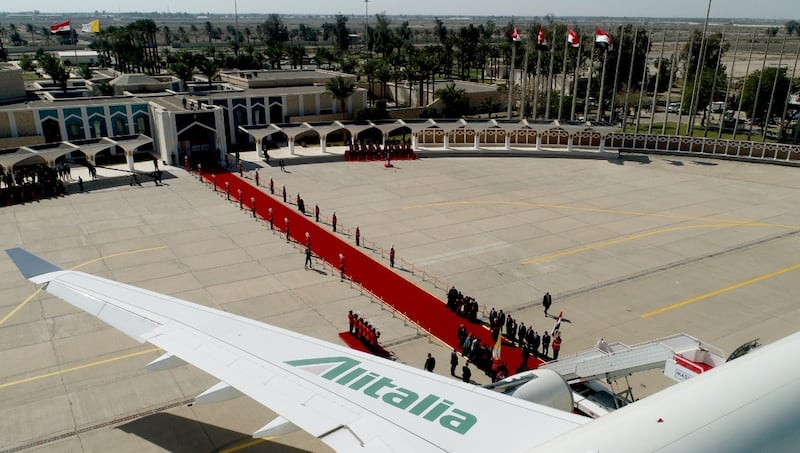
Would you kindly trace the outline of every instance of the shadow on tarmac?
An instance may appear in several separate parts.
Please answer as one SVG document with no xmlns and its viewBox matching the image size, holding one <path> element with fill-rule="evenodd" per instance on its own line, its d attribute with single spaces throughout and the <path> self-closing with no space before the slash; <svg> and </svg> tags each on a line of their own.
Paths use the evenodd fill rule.
<svg viewBox="0 0 800 453">
<path fill-rule="evenodd" d="M 120 426 L 116 428 L 128 433 L 135 435 L 167 451 L 179 453 L 190 453 L 206 451 L 219 451 L 236 447 L 254 441 L 251 435 L 200 422 L 168 413 L 163 412 L 140 418 Z M 245 452 L 280 452 L 293 453 L 306 451 L 268 440 L 265 440 L 238 451 Z"/>
</svg>

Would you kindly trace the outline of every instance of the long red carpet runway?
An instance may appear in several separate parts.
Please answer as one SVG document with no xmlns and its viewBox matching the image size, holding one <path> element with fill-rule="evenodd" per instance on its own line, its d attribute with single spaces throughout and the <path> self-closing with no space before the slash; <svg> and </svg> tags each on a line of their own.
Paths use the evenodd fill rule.
<svg viewBox="0 0 800 453">
<path fill-rule="evenodd" d="M 310 234 L 311 246 L 313 254 L 338 270 L 340 265 L 340 254 L 344 256 L 345 276 L 360 284 L 366 289 L 425 330 L 451 347 L 457 348 L 457 330 L 463 322 L 469 331 L 479 338 L 482 344 L 494 345 L 490 331 L 481 325 L 471 324 L 447 308 L 445 302 L 392 270 L 387 263 L 379 262 L 343 239 L 342 235 L 332 232 L 329 225 L 315 222 L 312 214 L 303 216 L 295 206 L 282 202 L 281 191 L 282 185 L 275 181 L 275 196 L 261 190 L 235 174 L 220 169 L 213 175 L 204 169 L 203 179 L 215 183 L 219 191 L 225 192 L 227 182 L 230 190 L 230 198 L 237 201 L 241 189 L 242 204 L 251 213 L 251 198 L 255 203 L 257 216 L 268 220 L 268 209 L 272 207 L 275 230 L 285 231 L 288 219 L 289 235 L 293 241 L 306 245 L 306 233 Z M 511 374 L 518 368 L 522 360 L 519 348 L 504 343 L 501 356 Z M 537 367 L 540 361 L 532 357 L 528 363 L 531 368 Z M 447 364 L 450 359 L 440 356 L 440 363 Z M 342 320 L 346 322 L 346 313 L 342 313 Z M 306 207 L 313 206 L 313 202 L 306 202 Z M 298 267 L 303 258 L 298 256 Z"/>
</svg>

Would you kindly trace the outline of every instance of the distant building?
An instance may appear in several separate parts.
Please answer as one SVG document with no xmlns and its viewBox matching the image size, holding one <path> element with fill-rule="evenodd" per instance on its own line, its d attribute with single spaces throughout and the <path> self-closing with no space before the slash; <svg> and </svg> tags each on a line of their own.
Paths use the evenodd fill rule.
<svg viewBox="0 0 800 453">
<path fill-rule="evenodd" d="M 75 65 L 82 64 L 97 64 L 99 61 L 99 56 L 98 52 L 89 50 L 74 50 L 72 51 L 58 51 L 57 54 L 62 63 Z"/>
</svg>

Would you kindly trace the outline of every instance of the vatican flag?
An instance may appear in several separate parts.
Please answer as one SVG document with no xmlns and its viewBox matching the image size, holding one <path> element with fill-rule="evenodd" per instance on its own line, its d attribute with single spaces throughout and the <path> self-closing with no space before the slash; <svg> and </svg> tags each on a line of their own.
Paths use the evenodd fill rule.
<svg viewBox="0 0 800 453">
<path fill-rule="evenodd" d="M 87 24 L 82 24 L 81 31 L 85 33 L 99 33 L 100 29 L 100 24 L 99 19 L 96 19 Z"/>
</svg>

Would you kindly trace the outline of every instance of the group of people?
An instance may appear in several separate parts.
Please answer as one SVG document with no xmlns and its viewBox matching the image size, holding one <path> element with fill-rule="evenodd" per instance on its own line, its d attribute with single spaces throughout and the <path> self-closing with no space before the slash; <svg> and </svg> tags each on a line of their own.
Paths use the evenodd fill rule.
<svg viewBox="0 0 800 453">
<path fill-rule="evenodd" d="M 387 141 L 385 145 L 381 146 L 380 144 L 372 143 L 357 143 L 349 142 L 348 148 L 345 152 L 345 160 L 352 161 L 387 160 L 388 163 L 392 159 L 416 159 L 417 157 L 411 148 L 410 142 L 406 141 Z"/>
<path fill-rule="evenodd" d="M 386 351 L 379 345 L 380 332 L 365 319 L 357 314 L 350 310 L 348 314 L 349 333 L 359 339 L 362 343 L 370 352 L 377 353 L 382 353 Z"/>
<path fill-rule="evenodd" d="M 478 303 L 473 297 L 465 296 L 453 286 L 447 293 L 447 307 L 460 316 L 467 318 L 471 322 L 477 322 L 477 317 L 479 309 Z"/>
<path fill-rule="evenodd" d="M 32 201 L 44 197 L 49 197 L 63 195 L 66 191 L 60 168 L 52 168 L 42 164 L 16 167 L 7 171 L 0 168 L 0 176 L 3 186 L 0 190 L 0 202 L 5 205 Z"/>
</svg>

